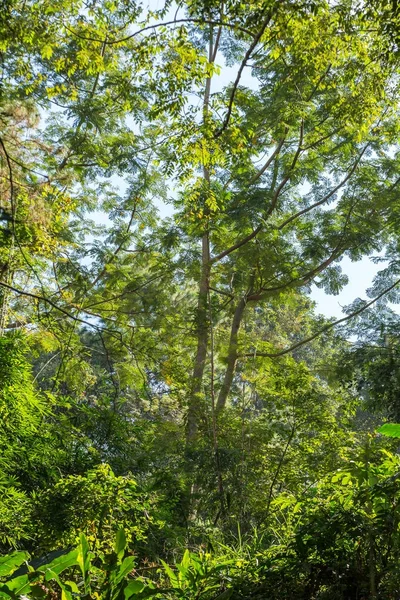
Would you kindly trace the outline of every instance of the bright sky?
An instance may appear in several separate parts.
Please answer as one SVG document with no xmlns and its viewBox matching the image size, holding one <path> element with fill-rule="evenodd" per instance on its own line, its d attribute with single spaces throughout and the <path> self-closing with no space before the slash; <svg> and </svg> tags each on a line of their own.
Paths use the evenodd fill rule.
<svg viewBox="0 0 400 600">
<path fill-rule="evenodd" d="M 311 296 L 317 303 L 317 310 L 321 313 L 329 317 L 335 317 L 339 318 L 344 315 L 341 308 L 350 304 L 357 298 L 368 299 L 366 291 L 371 285 L 373 278 L 379 270 L 383 268 L 382 264 L 377 265 L 372 262 L 369 257 L 365 257 L 360 261 L 352 262 L 346 256 L 340 264 L 344 273 L 348 276 L 349 282 L 337 296 L 328 295 L 322 290 L 313 285 Z"/>
</svg>

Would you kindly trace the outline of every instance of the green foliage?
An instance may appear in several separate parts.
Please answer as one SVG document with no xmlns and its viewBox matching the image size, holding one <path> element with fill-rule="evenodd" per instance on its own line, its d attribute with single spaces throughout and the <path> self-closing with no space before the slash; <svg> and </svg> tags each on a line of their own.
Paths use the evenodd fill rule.
<svg viewBox="0 0 400 600">
<path fill-rule="evenodd" d="M 132 0 L 6 0 L 0 12 L 0 541 L 1 550 L 21 549 L 0 561 L 1 597 L 125 599 L 151 597 L 214 600 L 228 598 L 390 598 L 399 595 L 399 505 L 397 440 L 400 390 L 397 316 L 387 303 L 398 302 L 400 203 L 398 4 L 394 3 L 271 0 L 165 3 L 155 10 Z M 308 293 L 312 284 L 337 295 L 348 280 L 340 261 L 368 256 L 385 263 L 369 291 L 370 303 L 359 299 L 346 309 L 351 327 L 335 333 L 333 321 L 318 315 Z M 34 556 L 24 573 L 25 550 Z"/>
<path fill-rule="evenodd" d="M 32 383 L 31 367 L 26 357 L 28 346 L 25 338 L 18 333 L 0 338 L 0 398 L 1 434 L 2 444 L 6 443 L 4 437 L 17 434 L 36 432 L 45 413 L 49 402 L 40 394 L 36 391 Z"/>
<path fill-rule="evenodd" d="M 0 504 L 0 548 L 5 551 L 12 547 L 17 547 L 21 544 L 25 545 L 35 534 L 33 503 L 27 494 L 19 488 L 18 484 L 12 481 L 3 480 L 0 484 L 0 491 L 1 495 Z"/>
<path fill-rule="evenodd" d="M 261 533 L 254 530 L 243 536 L 240 529 L 235 543 L 228 545 L 209 539 L 213 549 L 207 552 L 185 550 L 182 559 L 171 564 L 163 560 L 159 566 L 149 565 L 139 568 L 137 556 L 126 554 L 127 538 L 123 530 L 118 529 L 115 540 L 106 553 L 95 547 L 81 534 L 77 548 L 54 559 L 50 563 L 31 568 L 30 572 L 4 581 L 1 593 L 19 596 L 23 593 L 35 594 L 37 585 L 48 594 L 61 592 L 68 598 L 76 594 L 117 598 L 137 596 L 141 598 L 154 597 L 176 600 L 180 598 L 214 600 L 231 597 L 236 598 L 308 598 L 346 599 L 369 594 L 371 574 L 373 570 L 378 597 L 388 598 L 397 593 L 400 585 L 398 531 L 400 516 L 399 458 L 382 446 L 382 438 L 365 438 L 347 459 L 342 461 L 340 468 L 307 488 L 297 496 L 286 492 L 276 495 L 271 505 L 271 512 Z M 0 569 L 3 580 L 28 558 L 25 553 L 17 553 L 2 559 Z"/>
<path fill-rule="evenodd" d="M 400 436 L 400 424 L 386 423 L 377 429 L 377 432 L 389 437 L 399 438 Z"/>
<path fill-rule="evenodd" d="M 113 546 L 116 533 L 121 526 L 125 529 L 127 543 L 138 551 L 146 546 L 148 536 L 154 536 L 163 523 L 157 513 L 157 496 L 147 495 L 140 491 L 133 476 L 117 477 L 108 465 L 103 464 L 84 475 L 72 475 L 61 479 L 52 487 L 38 494 L 35 500 L 35 520 L 37 524 L 37 535 L 41 548 L 49 549 L 73 545 L 79 537 L 80 533 L 84 533 L 91 549 L 104 553 Z"/>
<path fill-rule="evenodd" d="M 5 598 L 17 598 L 28 593 L 30 597 L 45 598 L 60 592 L 63 599 L 70 600 L 78 595 L 85 597 L 103 597 L 113 599 L 130 598 L 144 592 L 140 597 L 149 597 L 153 595 L 155 586 L 142 578 L 134 579 L 128 579 L 129 574 L 135 569 L 135 559 L 132 555 L 124 557 L 125 544 L 122 529 L 115 550 L 103 559 L 95 555 L 90 550 L 85 536 L 81 534 L 77 548 L 41 566 L 36 571 L 32 568 L 25 574 L 7 580 L 0 588 L 1 595 Z M 7 557 L 7 564 L 12 565 L 8 572 L 1 575 L 11 574 L 14 569 L 14 562 L 26 559 L 26 555 L 22 557 L 17 555 L 16 557 Z M 94 557 L 97 564 L 91 562 Z"/>
<path fill-rule="evenodd" d="M 76 548 L 35 569 L 30 567 L 28 573 L 14 577 L 10 577 L 18 566 L 30 558 L 26 553 L 18 553 L 0 558 L 0 576 L 3 580 L 0 590 L 3 597 L 17 598 L 24 594 L 34 597 L 48 597 L 61 591 L 62 598 L 71 599 L 77 595 L 87 597 L 103 597 L 112 599 L 147 598 L 154 597 L 174 600 L 192 598 L 220 600 L 231 597 L 233 590 L 223 589 L 226 585 L 224 572 L 234 561 L 215 562 L 209 554 L 195 554 L 186 550 L 181 560 L 171 567 L 162 560 L 162 568 L 158 569 L 158 577 L 153 580 L 144 576 L 133 578 L 137 566 L 135 557 L 126 553 L 126 542 L 124 530 L 120 529 L 117 534 L 114 549 L 105 555 L 91 551 L 85 535 L 81 534 Z"/>
<path fill-rule="evenodd" d="M 226 589 L 225 573 L 234 562 L 233 560 L 221 561 L 222 560 L 215 561 L 210 554 L 200 553 L 196 554 L 186 550 L 181 561 L 171 567 L 162 560 L 162 564 L 167 578 L 173 591 L 167 593 L 167 597 L 172 599 L 179 598 L 187 599 L 198 598 L 203 600 L 210 599 L 216 599 L 230 598 L 232 594 L 232 590 Z"/>
<path fill-rule="evenodd" d="M 26 357 L 27 347 L 26 339 L 21 335 L 16 334 L 0 338 L 0 409 L 1 415 L 0 438 L 0 548 L 6 549 L 30 538 L 33 532 L 32 519 L 32 502 L 15 477 L 17 460 L 21 460 L 21 446 L 31 437 L 37 435 L 41 423 L 48 410 L 45 398 L 35 390 L 32 382 L 31 367 Z"/>
</svg>

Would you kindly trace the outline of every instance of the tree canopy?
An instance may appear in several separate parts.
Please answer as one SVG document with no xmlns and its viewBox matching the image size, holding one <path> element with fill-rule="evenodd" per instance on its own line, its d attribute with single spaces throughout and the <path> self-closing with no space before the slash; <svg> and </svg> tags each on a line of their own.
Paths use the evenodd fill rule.
<svg viewBox="0 0 400 600">
<path fill-rule="evenodd" d="M 396 2 L 305 0 L 195 1 L 142 4 L 133 0 L 3 0 L 0 16 L 0 544 L 5 557 L 0 558 L 0 596 L 143 598 L 394 598 L 400 590 L 398 559 L 399 388 L 398 311 L 400 274 L 399 9 Z M 350 282 L 340 262 L 366 258 L 382 266 L 368 291 L 354 290 L 354 300 L 337 320 L 320 315 L 311 294 L 314 285 L 335 296 Z M 30 576 L 18 573 L 28 554 L 35 563 Z"/>
</svg>

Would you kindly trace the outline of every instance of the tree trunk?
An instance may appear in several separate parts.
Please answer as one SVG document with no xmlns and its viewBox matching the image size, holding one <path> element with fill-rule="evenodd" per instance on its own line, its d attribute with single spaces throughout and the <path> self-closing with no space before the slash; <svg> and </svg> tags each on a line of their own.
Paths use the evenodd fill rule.
<svg viewBox="0 0 400 600">
<path fill-rule="evenodd" d="M 192 441 L 196 436 L 198 428 L 198 424 L 201 413 L 201 390 L 204 371 L 206 361 L 209 335 L 208 326 L 208 299 L 210 272 L 211 268 L 210 259 L 210 247 L 208 223 L 202 237 L 201 275 L 200 277 L 197 312 L 197 347 L 193 370 L 192 382 L 190 392 L 187 421 L 186 438 L 187 442 Z M 207 126 L 209 115 L 209 108 L 211 88 L 211 75 L 206 80 L 203 104 L 203 124 Z M 215 60 L 219 41 L 220 31 L 218 35 L 214 47 L 212 28 L 210 32 L 209 49 L 209 62 L 213 63 Z M 203 165 L 203 178 L 206 191 L 210 185 L 210 172 L 208 163 Z M 207 208 L 205 204 L 204 211 L 204 215 L 207 219 Z"/>
<path fill-rule="evenodd" d="M 238 356 L 237 352 L 238 340 L 238 333 L 247 302 L 246 296 L 240 299 L 237 305 L 232 322 L 226 369 L 222 386 L 219 393 L 216 409 L 217 413 L 221 412 L 225 408 L 227 399 L 230 392 L 231 387 L 236 367 Z"/>
<path fill-rule="evenodd" d="M 209 335 L 208 328 L 208 294 L 210 270 L 210 260 L 209 238 L 208 232 L 203 235 L 202 242 L 202 265 L 198 299 L 197 316 L 197 349 L 194 364 L 188 410 L 186 437 L 187 441 L 191 441 L 196 437 L 198 426 L 199 417 L 201 413 L 201 392 L 203 375 L 206 361 Z"/>
</svg>

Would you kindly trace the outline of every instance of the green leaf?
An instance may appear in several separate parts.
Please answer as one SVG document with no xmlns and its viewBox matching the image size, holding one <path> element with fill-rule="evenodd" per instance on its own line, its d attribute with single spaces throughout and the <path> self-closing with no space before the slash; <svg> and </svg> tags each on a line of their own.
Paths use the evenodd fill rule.
<svg viewBox="0 0 400 600">
<path fill-rule="evenodd" d="M 14 596 L 26 595 L 25 594 L 29 593 L 31 588 L 28 573 L 23 575 L 15 578 L 10 581 L 4 586 L 3 591 L 10 590 Z"/>
<path fill-rule="evenodd" d="M 169 565 L 162 560 L 161 559 L 162 566 L 163 564 L 164 569 L 168 576 L 170 580 L 172 587 L 177 588 L 179 588 L 179 582 L 177 577 L 173 570 L 169 567 Z"/>
<path fill-rule="evenodd" d="M 53 54 L 53 50 L 52 46 L 48 45 L 44 45 L 41 51 L 42 58 L 48 59 L 51 58 L 52 54 Z"/>
<path fill-rule="evenodd" d="M 78 587 L 75 582 L 71 581 L 64 582 L 61 580 L 56 572 L 49 570 L 46 574 L 46 581 L 53 579 L 57 582 L 60 587 L 62 592 L 62 596 L 61 600 L 72 600 L 72 593 L 79 593 Z"/>
<path fill-rule="evenodd" d="M 377 429 L 377 432 L 389 437 L 398 438 L 400 438 L 400 424 L 390 423 L 386 423 Z"/>
<path fill-rule="evenodd" d="M 73 593 L 79 594 L 79 589 L 76 583 L 73 581 L 72 581 L 69 580 L 64 582 L 64 585 L 70 588 Z"/>
<path fill-rule="evenodd" d="M 90 568 L 90 552 L 88 543 L 85 535 L 81 533 L 80 538 L 80 544 L 78 550 L 77 562 L 81 569 L 83 577 L 84 583 L 85 593 L 89 593 L 90 589 L 90 576 L 89 572 Z"/>
<path fill-rule="evenodd" d="M 135 563 L 135 557 L 131 556 L 130 557 L 126 557 L 122 563 L 115 577 L 115 583 L 118 583 L 132 571 L 134 567 Z"/>
<path fill-rule="evenodd" d="M 22 564 L 29 559 L 29 554 L 26 552 L 15 552 L 11 554 L 1 557 L 0 558 L 0 576 L 2 577 L 10 575 Z"/>
<path fill-rule="evenodd" d="M 190 553 L 188 549 L 186 549 L 181 561 L 181 566 L 185 568 L 186 569 L 189 567 L 190 563 Z"/>
<path fill-rule="evenodd" d="M 53 561 L 38 568 L 38 571 L 45 573 L 46 582 L 53 578 L 54 574 L 58 575 L 64 571 L 72 566 L 78 565 L 78 550 L 74 549 L 68 553 L 53 560 Z"/>
<path fill-rule="evenodd" d="M 126 538 L 125 533 L 123 528 L 120 528 L 117 533 L 116 537 L 115 548 L 115 552 L 120 559 L 121 559 L 125 550 L 126 546 Z"/>
<path fill-rule="evenodd" d="M 133 580 L 128 583 L 124 590 L 124 594 L 125 600 L 127 600 L 132 596 L 140 593 L 144 590 L 145 586 L 143 582 L 137 580 Z"/>
</svg>

